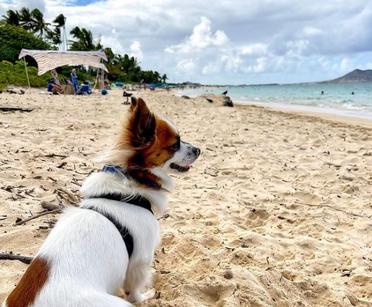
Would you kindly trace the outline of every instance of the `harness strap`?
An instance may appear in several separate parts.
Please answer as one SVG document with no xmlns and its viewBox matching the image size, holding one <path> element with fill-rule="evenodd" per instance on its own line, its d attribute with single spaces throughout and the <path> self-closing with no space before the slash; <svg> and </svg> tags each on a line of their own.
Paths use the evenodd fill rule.
<svg viewBox="0 0 372 307">
<path fill-rule="evenodd" d="M 133 252 L 134 245 L 133 242 L 133 238 L 128 229 L 124 226 L 119 223 L 116 218 L 115 219 L 112 215 L 103 212 L 94 207 L 83 207 L 86 209 L 92 210 L 100 214 L 109 220 L 116 228 L 119 232 L 126 246 L 129 258 L 130 258 Z"/>
<path fill-rule="evenodd" d="M 87 199 L 97 199 L 101 198 L 123 202 L 123 203 L 137 206 L 145 209 L 149 211 L 153 214 L 153 212 L 151 208 L 151 204 L 149 200 L 139 195 L 135 195 L 135 196 L 127 194 L 115 193 L 106 193 L 108 194 L 103 194 L 91 196 Z M 128 253 L 129 259 L 133 252 L 134 246 L 133 242 L 133 238 L 128 229 L 123 225 L 114 217 L 110 214 L 102 211 L 98 208 L 91 206 L 87 207 L 82 207 L 86 209 L 92 210 L 102 215 L 106 218 L 116 227 L 120 234 L 126 246 Z"/>
<path fill-rule="evenodd" d="M 128 204 L 134 205 L 146 209 L 152 213 L 153 214 L 150 201 L 144 197 L 138 194 L 134 195 L 118 193 L 108 193 L 104 194 L 102 194 L 90 196 L 89 195 L 89 199 L 103 198 L 112 200 L 124 202 Z"/>
</svg>

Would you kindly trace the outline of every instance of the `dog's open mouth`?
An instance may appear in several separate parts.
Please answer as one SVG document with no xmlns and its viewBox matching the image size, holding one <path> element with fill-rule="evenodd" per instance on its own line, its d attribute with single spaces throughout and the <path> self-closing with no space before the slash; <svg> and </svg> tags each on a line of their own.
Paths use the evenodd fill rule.
<svg viewBox="0 0 372 307">
<path fill-rule="evenodd" d="M 181 166 L 177 164 L 173 163 L 171 163 L 170 166 L 171 169 L 174 169 L 180 172 L 185 172 L 189 170 L 190 168 L 190 166 Z"/>
</svg>

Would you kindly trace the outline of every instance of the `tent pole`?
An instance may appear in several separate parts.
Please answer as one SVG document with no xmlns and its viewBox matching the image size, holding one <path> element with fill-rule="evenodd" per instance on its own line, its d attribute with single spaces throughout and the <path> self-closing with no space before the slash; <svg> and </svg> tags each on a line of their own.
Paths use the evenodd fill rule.
<svg viewBox="0 0 372 307">
<path fill-rule="evenodd" d="M 25 56 L 23 59 L 24 59 L 24 63 L 27 80 L 29 90 L 30 88 L 30 84 L 28 72 L 27 65 L 25 60 Z"/>
<path fill-rule="evenodd" d="M 98 78 L 99 70 L 98 68 L 97 71 L 96 76 L 93 88 L 94 90 L 96 87 Z"/>
</svg>

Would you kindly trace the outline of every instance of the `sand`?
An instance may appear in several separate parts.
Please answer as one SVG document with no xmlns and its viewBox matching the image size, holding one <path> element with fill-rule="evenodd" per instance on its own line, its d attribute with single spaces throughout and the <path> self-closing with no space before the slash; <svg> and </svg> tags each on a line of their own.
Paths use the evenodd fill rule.
<svg viewBox="0 0 372 307">
<path fill-rule="evenodd" d="M 251 106 L 223 107 L 218 103 L 208 103 L 203 98 L 183 99 L 167 93 L 151 93 L 147 92 L 140 93 L 154 111 L 170 117 L 177 124 L 183 139 L 202 147 L 202 155 L 189 172 L 175 177 L 176 189 L 169 197 L 168 213 L 161 219 L 162 243 L 156 254 L 154 266 L 154 286 L 157 292 L 156 298 L 139 305 L 147 306 L 372 306 L 372 130 L 367 127 L 309 116 L 277 111 Z M 34 91 L 24 96 L 1 94 L 0 104 L 35 108 L 31 113 L 0 113 L 0 199 L 0 250 L 33 256 L 59 215 L 47 215 L 20 226 L 13 225 L 17 218 L 26 218 L 43 210 L 40 204 L 42 200 L 67 206 L 77 202 L 81 183 L 90 171 L 102 167 L 92 160 L 111 143 L 118 130 L 118 121 L 127 110 L 119 91 L 113 91 L 107 96 L 76 97 L 50 96 Z M 13 287 L 28 266 L 18 261 L 0 261 L 0 302 Z"/>
</svg>

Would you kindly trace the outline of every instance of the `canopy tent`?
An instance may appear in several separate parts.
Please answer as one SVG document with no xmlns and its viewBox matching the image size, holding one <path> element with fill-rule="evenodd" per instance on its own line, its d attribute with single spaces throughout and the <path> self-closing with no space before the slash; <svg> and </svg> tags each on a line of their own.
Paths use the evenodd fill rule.
<svg viewBox="0 0 372 307">
<path fill-rule="evenodd" d="M 107 61 L 106 54 L 102 51 L 62 51 L 40 50 L 36 50 L 22 49 L 19 55 L 19 59 L 24 59 L 26 74 L 28 83 L 28 87 L 30 88 L 30 84 L 25 57 L 26 56 L 30 56 L 34 58 L 37 63 L 38 67 L 38 74 L 39 76 L 49 71 L 61 66 L 68 65 L 73 66 L 80 65 L 84 65 L 93 67 L 98 68 L 97 74 L 96 80 L 94 86 L 95 87 L 98 77 L 102 78 L 101 83 L 103 83 L 104 75 L 103 71 L 108 72 L 106 66 L 100 61 L 103 60 Z M 100 71 L 102 71 L 102 75 L 98 73 Z"/>
<path fill-rule="evenodd" d="M 106 66 L 101 63 L 101 59 L 107 61 L 106 54 L 102 51 L 68 51 L 34 50 L 22 49 L 20 54 L 18 58 L 21 59 L 28 55 L 34 58 L 37 63 L 39 76 L 55 68 L 66 65 L 85 65 L 102 69 L 108 73 Z"/>
<path fill-rule="evenodd" d="M 68 65 L 74 66 L 77 65 L 85 65 L 93 67 L 99 68 L 107 72 L 108 71 L 105 65 L 101 63 L 101 59 L 107 61 L 107 57 L 103 51 L 61 51 L 39 50 L 34 50 L 22 49 L 19 55 L 19 59 L 23 58 L 28 55 L 34 58 L 37 63 L 38 67 L 38 75 L 41 75 L 51 70 L 61 66 Z"/>
</svg>

